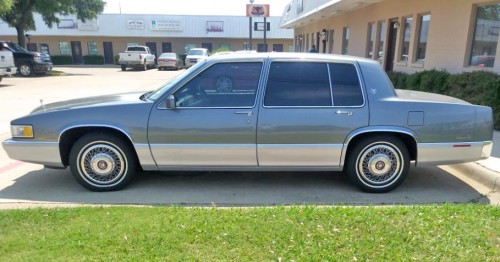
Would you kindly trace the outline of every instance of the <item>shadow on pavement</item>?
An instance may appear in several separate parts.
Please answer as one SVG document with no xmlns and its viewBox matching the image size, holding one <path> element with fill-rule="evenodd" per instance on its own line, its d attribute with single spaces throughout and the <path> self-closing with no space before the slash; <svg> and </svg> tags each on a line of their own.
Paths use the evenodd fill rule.
<svg viewBox="0 0 500 262">
<path fill-rule="evenodd" d="M 133 182 L 122 191 L 101 193 L 91 192 L 80 186 L 73 178 L 69 170 L 61 170 L 43 169 L 32 171 L 20 177 L 11 185 L 0 191 L 0 199 L 4 202 L 21 202 L 25 201 L 46 202 L 60 202 L 78 204 L 126 204 L 149 205 L 221 206 L 266 206 L 299 204 L 322 205 L 334 205 L 338 204 L 355 205 L 421 204 L 446 203 L 464 203 L 488 201 L 477 191 L 454 176 L 436 167 L 413 167 L 404 183 L 394 191 L 384 194 L 375 194 L 363 193 L 349 183 L 346 177 L 340 172 L 202 172 L 146 172 L 138 173 Z"/>
</svg>

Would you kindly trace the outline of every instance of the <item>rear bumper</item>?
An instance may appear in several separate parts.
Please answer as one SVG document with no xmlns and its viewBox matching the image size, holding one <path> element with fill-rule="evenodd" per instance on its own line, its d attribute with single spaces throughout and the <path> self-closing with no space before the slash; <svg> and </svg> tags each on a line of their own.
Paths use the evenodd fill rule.
<svg viewBox="0 0 500 262">
<path fill-rule="evenodd" d="M 5 68 L 0 68 L 0 76 L 9 75 L 9 76 L 15 74 L 16 74 L 17 70 L 17 67 L 7 67 Z"/>
<path fill-rule="evenodd" d="M 2 145 L 7 154 L 10 158 L 26 162 L 40 164 L 53 167 L 65 167 L 61 160 L 59 148 L 59 144 L 56 142 L 47 142 L 25 141 L 21 141 L 9 139 L 3 142 Z"/>
<path fill-rule="evenodd" d="M 493 141 L 482 141 L 478 142 L 471 142 L 449 143 L 419 143 L 417 146 L 418 149 L 417 164 L 449 164 L 469 162 L 489 158 L 491 154 L 493 145 Z"/>
</svg>

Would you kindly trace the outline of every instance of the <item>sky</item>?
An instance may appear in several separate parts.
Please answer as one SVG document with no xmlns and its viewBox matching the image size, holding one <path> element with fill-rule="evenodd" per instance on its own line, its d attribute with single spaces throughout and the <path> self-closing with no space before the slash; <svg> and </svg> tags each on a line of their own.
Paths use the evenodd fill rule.
<svg viewBox="0 0 500 262">
<path fill-rule="evenodd" d="M 104 0 L 106 5 L 103 13 L 120 13 L 120 8 L 122 14 L 155 14 L 178 15 L 221 15 L 242 16 L 246 16 L 246 4 L 250 4 L 250 0 Z M 286 5 L 293 0 L 255 0 L 253 4 L 269 4 L 271 16 L 281 16 Z"/>
</svg>

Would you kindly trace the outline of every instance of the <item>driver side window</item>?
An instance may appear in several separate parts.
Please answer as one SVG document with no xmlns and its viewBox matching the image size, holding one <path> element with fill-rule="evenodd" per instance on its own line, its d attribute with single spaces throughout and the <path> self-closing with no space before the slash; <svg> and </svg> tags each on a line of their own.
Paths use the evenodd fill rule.
<svg viewBox="0 0 500 262">
<path fill-rule="evenodd" d="M 199 74 L 187 83 L 174 94 L 176 102 L 176 107 L 195 108 L 203 107 L 220 108 L 228 108 L 253 107 L 255 104 L 255 99 L 262 67 L 262 62 L 234 62 L 232 63 L 219 63 L 213 65 Z"/>
</svg>

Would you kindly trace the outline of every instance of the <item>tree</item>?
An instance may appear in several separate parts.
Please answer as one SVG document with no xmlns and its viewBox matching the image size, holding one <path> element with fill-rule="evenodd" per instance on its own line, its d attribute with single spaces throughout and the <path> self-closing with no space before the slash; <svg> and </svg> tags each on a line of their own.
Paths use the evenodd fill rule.
<svg viewBox="0 0 500 262">
<path fill-rule="evenodd" d="M 51 29 L 54 23 L 59 23 L 58 15 L 63 15 L 76 14 L 77 18 L 83 21 L 97 17 L 97 15 L 103 11 L 105 3 L 101 0 L 6 0 L 13 2 L 10 10 L 4 13 L 0 13 L 0 18 L 9 24 L 9 26 L 15 28 L 17 32 L 18 42 L 20 46 L 25 46 L 25 32 L 28 30 L 36 30 L 36 28 L 33 15 L 35 12 L 40 14 L 48 27 Z"/>
<path fill-rule="evenodd" d="M 10 10 L 12 6 L 13 0 L 3 0 L 1 1 L 0 2 L 0 15 L 5 13 Z"/>
</svg>

